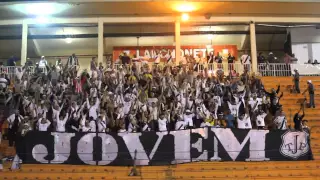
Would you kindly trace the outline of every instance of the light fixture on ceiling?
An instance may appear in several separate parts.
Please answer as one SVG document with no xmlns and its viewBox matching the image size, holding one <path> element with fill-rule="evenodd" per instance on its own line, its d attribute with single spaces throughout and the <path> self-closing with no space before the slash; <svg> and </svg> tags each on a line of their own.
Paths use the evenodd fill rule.
<svg viewBox="0 0 320 180">
<path fill-rule="evenodd" d="M 46 16 L 38 16 L 35 18 L 38 23 L 41 24 L 45 24 L 49 23 L 49 18 Z"/>
<path fill-rule="evenodd" d="M 208 34 L 208 39 L 211 40 L 215 37 L 214 36 L 213 34 Z"/>
<path fill-rule="evenodd" d="M 181 16 L 182 21 L 188 21 L 189 19 L 189 14 L 187 13 L 183 13 Z"/>
<path fill-rule="evenodd" d="M 20 12 L 25 14 L 32 15 L 50 15 L 57 14 L 67 9 L 72 6 L 67 4 L 55 3 L 25 3 L 23 4 L 14 4 L 9 6 L 9 8 Z"/>
<path fill-rule="evenodd" d="M 176 11 L 181 12 L 191 12 L 196 10 L 198 8 L 193 4 L 188 2 L 184 2 L 184 3 L 181 4 L 181 3 L 175 5 L 174 8 Z"/>
<path fill-rule="evenodd" d="M 66 38 L 65 40 L 67 44 L 73 43 L 71 42 L 73 41 L 72 38 Z"/>
</svg>

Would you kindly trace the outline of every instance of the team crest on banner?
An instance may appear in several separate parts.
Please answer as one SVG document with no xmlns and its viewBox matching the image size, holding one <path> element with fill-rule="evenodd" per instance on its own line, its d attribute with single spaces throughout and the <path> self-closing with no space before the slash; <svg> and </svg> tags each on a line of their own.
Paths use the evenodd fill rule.
<svg viewBox="0 0 320 180">
<path fill-rule="evenodd" d="M 309 146 L 307 140 L 307 135 L 304 131 L 296 132 L 288 131 L 282 135 L 282 143 L 280 149 L 280 153 L 285 156 L 294 159 L 298 159 L 299 157 L 304 155 L 309 152 Z"/>
</svg>

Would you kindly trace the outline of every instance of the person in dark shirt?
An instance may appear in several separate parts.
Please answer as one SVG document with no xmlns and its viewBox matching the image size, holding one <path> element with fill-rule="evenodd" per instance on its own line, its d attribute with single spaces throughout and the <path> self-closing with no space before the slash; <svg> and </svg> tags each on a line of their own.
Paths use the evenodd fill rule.
<svg viewBox="0 0 320 180">
<path fill-rule="evenodd" d="M 79 61 L 76 55 L 75 54 L 74 52 L 68 59 L 67 62 L 67 67 L 72 67 L 81 65 L 79 63 Z"/>
<path fill-rule="evenodd" d="M 127 53 L 124 52 L 122 56 L 120 56 L 120 59 L 123 65 L 130 64 L 130 60 L 131 60 L 129 56 L 128 57 Z"/>
<path fill-rule="evenodd" d="M 264 63 L 266 63 L 266 59 L 265 58 L 262 54 L 262 52 L 260 52 L 257 58 L 259 64 Z"/>
<path fill-rule="evenodd" d="M 311 107 L 315 108 L 314 95 L 314 85 L 313 85 L 311 80 L 309 80 L 307 81 L 308 87 L 302 94 L 304 95 L 307 90 L 309 93 L 309 105 L 310 109 Z"/>
<path fill-rule="evenodd" d="M 221 62 L 222 64 L 222 55 L 221 57 L 218 51 L 217 54 L 215 57 L 215 61 L 220 64 Z"/>
<path fill-rule="evenodd" d="M 233 65 L 235 61 L 235 57 L 232 55 L 230 54 L 232 53 L 228 53 L 228 59 L 227 57 L 228 63 L 228 70 L 231 71 L 229 70 L 234 70 L 234 66 Z"/>
<path fill-rule="evenodd" d="M 277 111 L 281 108 L 281 106 L 279 102 L 282 96 L 283 96 L 283 92 L 278 99 L 277 94 L 278 94 L 280 90 L 280 86 L 279 84 L 277 89 L 276 91 L 273 87 L 271 90 L 271 92 L 267 92 L 264 88 L 264 86 L 262 90 L 267 96 L 269 96 L 271 104 L 270 109 L 270 113 L 273 115 L 275 115 Z"/>
<path fill-rule="evenodd" d="M 273 53 L 274 52 L 270 52 L 268 56 L 268 62 L 271 63 L 277 63 L 276 60 L 276 58 Z"/>
<path fill-rule="evenodd" d="M 231 56 L 231 53 L 228 53 L 228 58 L 227 58 L 228 60 L 228 64 L 233 64 L 235 60 L 235 58 L 232 54 Z"/>
<path fill-rule="evenodd" d="M 15 66 L 17 61 L 19 60 L 14 56 L 12 56 L 8 59 L 7 64 L 7 66 Z"/>
<path fill-rule="evenodd" d="M 309 139 L 310 133 L 310 129 L 307 124 L 308 120 L 302 120 L 302 130 L 308 134 L 308 140 L 311 140 Z"/>
<path fill-rule="evenodd" d="M 300 76 L 297 69 L 294 69 L 294 71 L 295 73 L 293 78 L 295 79 L 293 79 L 295 87 L 295 91 L 298 93 L 300 93 L 300 89 L 299 84 Z"/>
<path fill-rule="evenodd" d="M 263 91 L 266 92 L 264 93 L 270 97 L 271 104 L 276 97 L 280 90 L 280 86 L 279 84 L 276 91 L 273 87 L 271 90 L 271 92 L 267 92 L 264 88 Z"/>
<path fill-rule="evenodd" d="M 97 64 L 96 57 L 92 57 L 92 59 L 90 65 L 90 70 L 92 71 L 96 71 L 97 69 Z"/>
<path fill-rule="evenodd" d="M 293 118 L 294 122 L 294 126 L 295 130 L 301 131 L 302 129 L 302 121 L 305 115 L 304 108 L 303 108 L 304 106 L 302 105 L 299 111 L 294 115 L 294 120 Z M 302 109 L 303 113 L 302 115 L 299 115 L 299 114 Z"/>
<path fill-rule="evenodd" d="M 227 115 L 225 117 L 226 124 L 226 128 L 234 128 L 234 124 L 235 118 L 231 113 L 229 109 L 227 112 Z"/>
</svg>

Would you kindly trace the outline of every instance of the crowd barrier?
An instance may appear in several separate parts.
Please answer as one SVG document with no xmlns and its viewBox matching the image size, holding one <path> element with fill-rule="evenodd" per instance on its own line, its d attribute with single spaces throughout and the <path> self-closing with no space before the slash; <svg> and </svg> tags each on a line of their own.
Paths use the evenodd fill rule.
<svg viewBox="0 0 320 180">
<path fill-rule="evenodd" d="M 21 66 L 0 66 L 0 73 L 4 73 L 7 74 L 10 79 L 14 79 L 16 73 L 16 69 L 19 69 L 19 71 L 23 71 L 22 70 Z M 25 73 L 32 74 L 35 72 L 35 67 L 33 66 L 28 66 L 25 71 Z M 42 72 L 46 74 L 48 69 L 40 67 L 42 68 L 39 68 L 41 72 Z"/>
<path fill-rule="evenodd" d="M 296 64 L 276 63 L 260 63 L 262 64 L 258 64 L 258 73 L 259 71 L 262 76 L 290 76 L 295 73 L 294 70 L 297 69 L 300 75 L 309 76 L 319 76 L 320 74 L 320 64 Z"/>
</svg>

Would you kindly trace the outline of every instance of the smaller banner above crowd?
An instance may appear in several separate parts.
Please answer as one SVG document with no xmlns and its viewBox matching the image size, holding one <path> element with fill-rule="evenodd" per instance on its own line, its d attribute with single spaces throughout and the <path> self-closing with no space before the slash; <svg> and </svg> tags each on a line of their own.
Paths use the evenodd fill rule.
<svg viewBox="0 0 320 180">
<path fill-rule="evenodd" d="M 119 57 L 125 53 L 132 58 L 136 60 L 141 60 L 150 62 L 154 62 L 158 60 L 161 62 L 167 62 L 175 59 L 175 46 L 142 46 L 138 47 L 134 46 L 129 46 L 125 47 L 113 47 L 113 61 L 116 61 L 120 59 Z M 225 59 L 227 59 L 229 52 L 233 57 L 238 57 L 237 45 L 211 45 L 209 46 L 181 46 L 181 57 L 190 56 L 194 58 L 206 58 L 210 53 L 217 56 L 217 53 Z"/>
<path fill-rule="evenodd" d="M 309 134 L 303 131 L 286 131 L 278 130 L 274 131 L 264 130 L 247 130 L 216 128 L 197 128 L 199 129 L 163 132 L 121 133 L 76 133 L 36 132 L 38 131 L 28 132 L 17 144 L 17 153 L 24 163 L 31 163 L 70 164 L 81 165 L 85 164 L 94 165 L 117 165 L 124 166 L 136 164 L 137 165 L 164 165 L 184 163 L 199 161 L 278 161 L 301 160 L 312 160 L 312 153 L 310 147 Z"/>
</svg>

